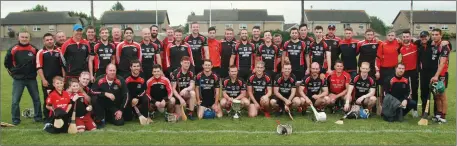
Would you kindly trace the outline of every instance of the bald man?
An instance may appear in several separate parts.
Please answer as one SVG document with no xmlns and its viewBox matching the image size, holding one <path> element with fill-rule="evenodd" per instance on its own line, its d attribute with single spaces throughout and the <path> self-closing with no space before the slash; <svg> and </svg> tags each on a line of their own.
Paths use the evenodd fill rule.
<svg viewBox="0 0 457 146">
<path fill-rule="evenodd" d="M 65 42 L 67 38 L 64 32 L 62 31 L 58 31 L 55 35 L 55 41 L 56 39 L 55 45 L 60 48 Z"/>
<path fill-rule="evenodd" d="M 152 42 L 151 39 L 151 32 L 149 28 L 144 28 L 142 31 L 142 35 L 143 39 L 141 43 L 140 42 L 142 54 L 142 74 L 141 76 L 146 80 L 147 80 L 152 77 L 152 67 L 154 64 L 158 64 L 161 65 L 161 60 L 160 51 L 158 45 Z"/>
<path fill-rule="evenodd" d="M 119 44 L 122 40 L 122 33 L 120 28 L 114 27 L 112 29 L 112 36 L 113 40 L 112 38 L 114 44 L 117 46 L 117 44 Z"/>
<path fill-rule="evenodd" d="M 305 110 L 306 110 L 308 106 L 312 105 L 316 107 L 318 111 L 323 111 L 324 108 L 327 104 L 329 100 L 328 93 L 328 89 L 327 82 L 326 80 L 319 77 L 321 69 L 320 64 L 314 61 L 311 65 L 311 71 L 310 75 L 306 75 L 303 79 L 300 86 L 299 87 L 298 92 L 300 96 L 292 100 L 292 106 L 295 107 L 302 107 L 302 114 L 305 114 Z"/>
</svg>

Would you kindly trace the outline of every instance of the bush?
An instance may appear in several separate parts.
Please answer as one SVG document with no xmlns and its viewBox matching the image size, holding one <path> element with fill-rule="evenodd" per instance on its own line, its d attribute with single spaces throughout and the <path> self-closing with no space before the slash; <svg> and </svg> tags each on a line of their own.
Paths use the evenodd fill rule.
<svg viewBox="0 0 457 146">
<path fill-rule="evenodd" d="M 11 30 L 8 32 L 8 36 L 11 38 L 15 38 L 16 36 L 16 34 L 14 30 Z"/>
<path fill-rule="evenodd" d="M 444 32 L 442 36 L 442 37 L 444 40 L 455 39 L 456 37 L 456 33 L 452 33 Z"/>
</svg>

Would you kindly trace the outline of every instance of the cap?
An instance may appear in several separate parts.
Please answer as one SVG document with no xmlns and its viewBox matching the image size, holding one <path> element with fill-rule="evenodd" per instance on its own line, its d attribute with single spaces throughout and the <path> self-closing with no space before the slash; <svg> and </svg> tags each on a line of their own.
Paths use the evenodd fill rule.
<svg viewBox="0 0 457 146">
<path fill-rule="evenodd" d="M 429 36 L 429 35 L 428 31 L 423 31 L 420 33 L 420 37 L 424 37 Z"/>
<path fill-rule="evenodd" d="M 75 24 L 73 28 L 73 31 L 75 31 L 79 29 L 83 30 L 83 26 L 82 28 L 81 24 Z"/>
<path fill-rule="evenodd" d="M 328 29 L 335 29 L 336 28 L 335 25 L 331 24 L 329 26 L 328 24 Z"/>
</svg>

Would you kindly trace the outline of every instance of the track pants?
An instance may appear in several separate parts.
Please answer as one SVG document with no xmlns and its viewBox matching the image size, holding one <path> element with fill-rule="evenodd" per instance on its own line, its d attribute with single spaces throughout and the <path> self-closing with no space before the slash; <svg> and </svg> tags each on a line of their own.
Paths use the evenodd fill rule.
<svg viewBox="0 0 457 146">
<path fill-rule="evenodd" d="M 405 71 L 404 76 L 405 78 L 409 79 L 412 93 L 412 100 L 414 100 L 417 104 L 418 102 L 418 95 L 419 79 L 419 74 L 417 70 L 407 70 L 409 71 Z M 412 109 L 415 110 L 416 110 L 417 112 L 417 106 Z"/>
</svg>

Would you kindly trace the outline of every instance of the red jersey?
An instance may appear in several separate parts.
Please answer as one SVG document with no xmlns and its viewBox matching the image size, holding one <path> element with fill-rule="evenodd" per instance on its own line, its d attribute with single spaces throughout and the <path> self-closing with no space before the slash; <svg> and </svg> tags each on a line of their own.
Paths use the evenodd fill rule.
<svg viewBox="0 0 457 146">
<path fill-rule="evenodd" d="M 418 54 L 417 50 L 417 46 L 412 43 L 411 43 L 407 45 L 403 45 L 400 50 L 400 52 L 402 56 L 402 61 L 405 66 L 405 70 L 407 71 L 411 70 L 415 70 L 417 67 Z"/>
<path fill-rule="evenodd" d="M 346 84 L 349 84 L 351 80 L 351 76 L 346 72 L 344 70 L 340 76 L 337 75 L 336 71 L 333 71 L 332 74 L 328 75 L 326 80 L 329 87 L 329 92 L 334 94 L 338 94 L 346 90 Z"/>
<path fill-rule="evenodd" d="M 377 51 L 377 56 L 380 60 L 380 66 L 383 67 L 390 67 L 388 68 L 395 67 L 398 63 L 398 57 L 399 53 L 398 51 L 400 47 L 400 43 L 396 40 L 394 40 L 391 42 L 387 41 L 384 41 Z"/>
<path fill-rule="evenodd" d="M 208 45 L 209 53 L 210 57 L 209 57 L 212 62 L 213 66 L 216 67 L 220 67 L 221 65 L 221 55 L 222 49 L 221 42 L 219 40 L 213 39 L 208 39 Z M 203 57 L 206 58 L 206 56 Z"/>
<path fill-rule="evenodd" d="M 161 57 L 162 61 L 162 66 L 163 70 L 167 70 L 168 68 L 169 67 L 165 64 L 163 63 L 166 63 L 168 54 L 167 55 L 168 51 L 168 48 L 169 50 L 168 45 L 170 44 L 175 40 L 173 39 L 170 40 L 168 37 L 165 37 L 162 41 L 162 46 L 164 53 L 163 52 Z"/>
<path fill-rule="evenodd" d="M 62 91 L 62 94 L 60 94 L 55 90 L 53 90 L 48 96 L 46 100 L 46 104 L 49 105 L 51 105 L 54 109 L 61 108 L 66 111 L 71 100 L 70 97 L 69 93 L 66 91 Z M 49 115 L 52 115 L 52 111 L 51 112 L 50 110 Z"/>
</svg>

